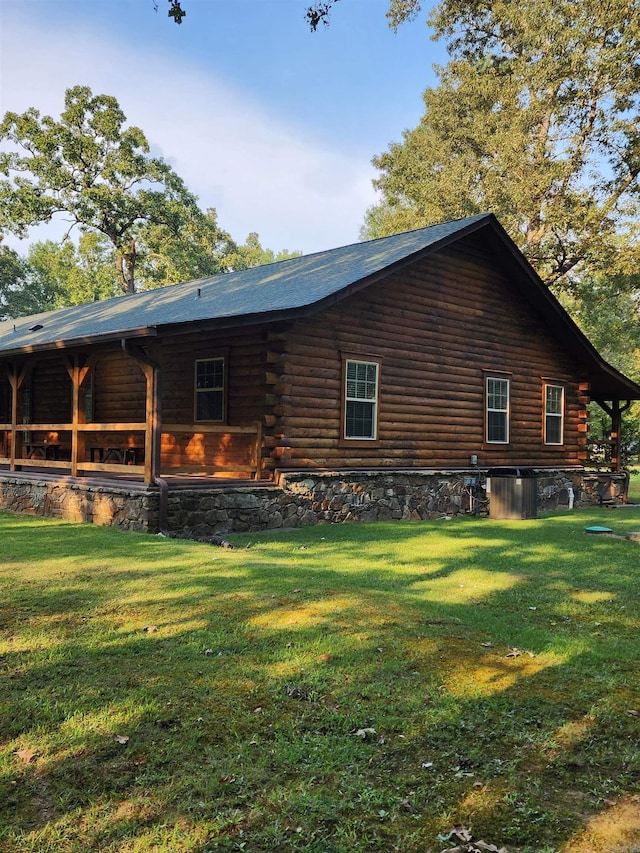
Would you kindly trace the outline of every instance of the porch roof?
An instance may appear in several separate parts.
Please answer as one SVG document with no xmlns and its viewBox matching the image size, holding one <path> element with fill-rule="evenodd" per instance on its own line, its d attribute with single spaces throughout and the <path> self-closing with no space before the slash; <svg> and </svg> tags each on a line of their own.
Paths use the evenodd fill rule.
<svg viewBox="0 0 640 853">
<path fill-rule="evenodd" d="M 640 399 L 640 387 L 605 362 L 567 314 L 508 236 L 493 214 L 478 215 L 262 266 L 49 312 L 0 322 L 0 358 L 42 350 L 71 348 L 126 338 L 140 338 L 182 331 L 192 324 L 223 326 L 242 325 L 310 314 L 431 253 L 482 229 L 498 251 L 501 264 L 506 264 L 514 285 L 546 319 L 550 327 L 588 368 L 593 396 L 603 398 Z"/>
</svg>

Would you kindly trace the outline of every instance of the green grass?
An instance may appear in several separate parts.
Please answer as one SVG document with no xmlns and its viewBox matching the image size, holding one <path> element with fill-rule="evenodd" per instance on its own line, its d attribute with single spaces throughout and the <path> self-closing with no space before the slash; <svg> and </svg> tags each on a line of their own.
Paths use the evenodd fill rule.
<svg viewBox="0 0 640 853">
<path fill-rule="evenodd" d="M 592 853 L 640 850 L 639 662 L 640 656 L 639 545 L 623 539 L 625 532 L 640 530 L 640 509 L 627 508 L 551 515 L 532 521 L 504 522 L 466 518 L 426 523 L 324 526 L 285 533 L 236 537 L 232 549 L 0 513 L 0 848 L 3 853 L 61 851 L 200 853 L 208 851 L 304 851 L 318 853 L 426 853 L 447 847 L 438 837 L 458 823 L 471 827 L 475 838 L 524 853 Z M 620 538 L 587 535 L 585 526 L 608 524 Z"/>
</svg>

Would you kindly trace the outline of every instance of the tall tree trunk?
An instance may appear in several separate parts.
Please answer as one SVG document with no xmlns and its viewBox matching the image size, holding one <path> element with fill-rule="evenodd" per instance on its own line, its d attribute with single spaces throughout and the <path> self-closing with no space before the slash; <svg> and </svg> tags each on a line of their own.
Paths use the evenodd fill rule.
<svg viewBox="0 0 640 853">
<path fill-rule="evenodd" d="M 135 268 L 137 256 L 136 250 L 135 241 L 131 240 L 130 246 L 128 251 L 118 250 L 116 256 L 116 266 L 120 283 L 124 293 L 135 293 Z"/>
</svg>

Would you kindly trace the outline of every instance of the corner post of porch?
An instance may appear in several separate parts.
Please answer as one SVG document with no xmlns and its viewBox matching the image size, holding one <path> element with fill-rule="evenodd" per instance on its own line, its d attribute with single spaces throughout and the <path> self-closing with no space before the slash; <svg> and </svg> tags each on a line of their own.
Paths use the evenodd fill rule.
<svg viewBox="0 0 640 853">
<path fill-rule="evenodd" d="M 627 400 L 622 406 L 620 399 L 612 400 L 611 417 L 611 432 L 610 436 L 611 442 L 611 471 L 618 472 L 622 470 L 622 452 L 621 454 L 623 429 L 622 426 L 622 414 L 630 408 L 632 400 Z"/>
<path fill-rule="evenodd" d="M 10 461 L 9 468 L 11 472 L 22 469 L 15 461 L 20 458 L 21 448 L 21 440 L 18 430 L 18 420 L 21 415 L 19 411 L 19 397 L 18 393 L 23 384 L 28 373 L 27 365 L 12 364 L 7 366 L 7 372 L 9 381 L 11 388 L 11 427 L 10 450 L 9 455 Z"/>
<path fill-rule="evenodd" d="M 142 367 L 146 380 L 146 409 L 145 418 L 146 422 L 145 437 L 145 466 L 144 479 L 146 484 L 152 484 L 161 475 L 161 453 L 162 419 L 161 405 L 162 391 L 162 372 L 160 366 L 156 363 L 148 363 L 142 362 Z"/>
<path fill-rule="evenodd" d="M 10 459 L 9 469 L 13 472 L 16 470 L 16 460 L 18 449 L 17 412 L 19 387 L 17 373 L 12 366 L 8 370 L 8 376 L 11 389 L 11 429 L 9 455 Z"/>
<path fill-rule="evenodd" d="M 162 391 L 162 371 L 159 358 L 153 358 L 141 347 L 136 345 L 128 339 L 122 339 L 121 344 L 122 350 L 128 355 L 136 360 L 145 377 L 146 383 L 144 482 L 148 485 L 152 484 L 160 477 L 161 469 L 162 411 L 161 407 Z"/>
<path fill-rule="evenodd" d="M 89 365 L 80 366 L 79 356 L 75 355 L 73 361 L 65 358 L 65 365 L 72 383 L 72 405 L 71 458 L 71 476 L 78 476 L 79 461 L 84 458 L 85 444 L 85 435 L 79 429 L 79 425 L 86 422 L 86 414 L 81 404 L 81 387 L 90 369 Z"/>
<path fill-rule="evenodd" d="M 611 452 L 610 467 L 613 472 L 617 472 L 621 470 L 621 411 L 619 400 L 613 400 L 611 410 L 611 421 L 610 442 Z"/>
</svg>

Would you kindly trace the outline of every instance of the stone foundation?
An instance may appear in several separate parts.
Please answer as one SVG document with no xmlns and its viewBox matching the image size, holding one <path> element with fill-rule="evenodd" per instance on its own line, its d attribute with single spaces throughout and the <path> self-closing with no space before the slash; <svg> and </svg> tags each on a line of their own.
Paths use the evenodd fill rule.
<svg viewBox="0 0 640 853">
<path fill-rule="evenodd" d="M 44 478 L 17 476 L 2 474 L 0 478 L 0 508 L 26 514 L 119 527 L 123 529 L 148 532 L 156 532 L 158 525 L 158 492 L 145 489 L 130 488 L 116 484 L 106 486 L 50 477 Z"/>
<path fill-rule="evenodd" d="M 199 538 L 238 532 L 302 527 L 323 522 L 336 523 L 399 520 L 423 520 L 465 513 L 487 515 L 489 506 L 484 473 L 476 470 L 383 472 L 378 471 L 322 472 L 280 472 L 276 484 L 229 484 L 197 488 L 169 487 L 166 524 L 170 532 Z M 154 533 L 159 529 L 159 490 L 140 485 L 107 484 L 46 476 L 0 473 L 0 508 L 23 513 L 114 526 L 124 529 Z M 619 499 L 624 491 L 624 474 L 592 474 L 577 470 L 541 470 L 537 471 L 538 507 L 540 511 L 602 503 L 611 499 Z"/>
</svg>

